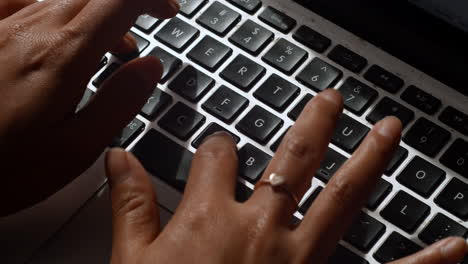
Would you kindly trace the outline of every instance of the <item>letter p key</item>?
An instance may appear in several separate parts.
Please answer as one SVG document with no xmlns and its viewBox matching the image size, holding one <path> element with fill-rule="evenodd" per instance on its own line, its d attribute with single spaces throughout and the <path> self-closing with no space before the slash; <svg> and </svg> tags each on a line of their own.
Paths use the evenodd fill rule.
<svg viewBox="0 0 468 264">
<path fill-rule="evenodd" d="M 464 194 L 462 193 L 457 193 L 454 197 L 453 201 L 454 200 L 463 200 L 464 198 Z"/>
</svg>

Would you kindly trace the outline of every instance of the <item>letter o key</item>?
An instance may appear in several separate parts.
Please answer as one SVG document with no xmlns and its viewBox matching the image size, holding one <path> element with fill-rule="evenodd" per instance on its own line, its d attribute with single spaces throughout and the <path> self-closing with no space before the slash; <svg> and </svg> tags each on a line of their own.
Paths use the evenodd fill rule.
<svg viewBox="0 0 468 264">
<path fill-rule="evenodd" d="M 421 170 L 422 171 L 418 171 L 416 174 L 416 178 L 420 180 L 421 180 L 425 179 L 427 175 L 426 172 Z"/>
</svg>

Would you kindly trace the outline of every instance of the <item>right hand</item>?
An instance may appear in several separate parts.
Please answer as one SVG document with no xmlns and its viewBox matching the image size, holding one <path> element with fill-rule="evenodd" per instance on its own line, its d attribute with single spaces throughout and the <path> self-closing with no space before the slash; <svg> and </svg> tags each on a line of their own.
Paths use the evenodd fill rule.
<svg viewBox="0 0 468 264">
<path fill-rule="evenodd" d="M 107 157 L 107 172 L 111 189 L 113 220 L 113 241 L 112 264 L 143 263 L 261 264 L 302 264 L 307 263 L 324 264 L 376 185 L 400 141 L 402 125 L 396 118 L 388 118 L 375 125 L 359 148 L 334 176 L 309 209 L 301 223 L 297 225 L 291 223 L 292 215 L 298 208 L 285 192 L 266 186 L 257 189 L 246 203 L 238 203 L 234 198 L 238 164 L 235 141 L 227 134 L 219 134 L 209 137 L 195 154 L 183 199 L 171 220 L 163 230 L 159 230 L 159 216 L 155 193 L 149 176 L 134 156 L 121 150 L 112 150 Z M 338 119 L 342 111 L 342 100 L 338 92 L 329 90 L 317 96 L 310 102 L 296 123 L 288 132 L 263 176 L 265 180 L 272 172 L 285 176 L 287 189 L 301 197 L 309 187 L 314 173 L 319 167 Z M 396 261 L 391 264 L 457 264 L 468 250 L 464 238 L 448 238 L 412 256 Z"/>
</svg>

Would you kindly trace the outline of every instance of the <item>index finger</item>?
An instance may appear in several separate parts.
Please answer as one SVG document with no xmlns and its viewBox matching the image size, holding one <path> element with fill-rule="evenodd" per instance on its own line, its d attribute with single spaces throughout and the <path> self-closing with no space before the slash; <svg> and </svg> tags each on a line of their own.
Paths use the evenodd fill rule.
<svg viewBox="0 0 468 264">
<path fill-rule="evenodd" d="M 115 45 L 129 30 L 132 27 L 139 15 L 147 13 L 159 18 L 169 18 L 175 16 L 178 12 L 180 7 L 177 0 L 90 0 L 82 9 L 64 28 L 65 31 L 77 32 L 79 36 L 79 48 L 100 57 L 105 52 Z"/>
</svg>

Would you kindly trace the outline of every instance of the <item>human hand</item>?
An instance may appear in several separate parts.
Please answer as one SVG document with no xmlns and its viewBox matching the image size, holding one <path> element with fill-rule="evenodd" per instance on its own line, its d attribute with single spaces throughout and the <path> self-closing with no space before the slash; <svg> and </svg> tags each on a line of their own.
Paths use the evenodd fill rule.
<svg viewBox="0 0 468 264">
<path fill-rule="evenodd" d="M 0 216 L 10 214 L 44 200 L 77 177 L 93 163 L 113 138 L 140 110 L 160 79 L 162 66 L 156 58 L 143 58 L 134 60 L 122 66 L 102 87 L 87 107 L 75 114 L 75 111 L 90 78 L 94 74 L 103 55 L 114 48 L 114 52 L 128 52 L 134 48 L 132 40 L 125 36 L 139 15 L 145 12 L 160 18 L 170 18 L 179 11 L 175 0 L 48 0 L 41 2 L 30 0 L 2 0 L 0 8 L 0 92 L 1 96 L 0 113 L 0 170 L 3 176 L 0 194 Z"/>
<path fill-rule="evenodd" d="M 159 230 L 159 216 L 154 189 L 146 172 L 133 155 L 117 149 L 109 152 L 107 156 L 107 172 L 111 189 L 113 220 L 113 247 L 112 264 L 135 263 L 256 263 L 326 263 L 340 239 L 350 225 L 377 183 L 400 140 L 402 125 L 396 118 L 387 118 L 376 125 L 352 157 L 334 176 L 312 205 L 299 225 L 292 224 L 292 215 L 296 209 L 296 205 L 287 192 L 275 189 L 267 185 L 260 186 L 245 203 L 237 203 L 234 197 L 238 163 L 235 144 L 228 134 L 219 134 L 209 137 L 195 154 L 183 199 L 173 217 L 163 231 Z M 310 185 L 312 176 L 319 167 L 342 109 L 342 99 L 336 91 L 329 90 L 315 97 L 308 105 L 295 125 L 289 131 L 264 174 L 263 180 L 273 173 L 286 176 L 286 189 L 301 198 Z M 393 262 L 393 264 L 457 264 L 467 251 L 466 241 L 460 238 L 448 238 L 412 256 Z"/>
</svg>

